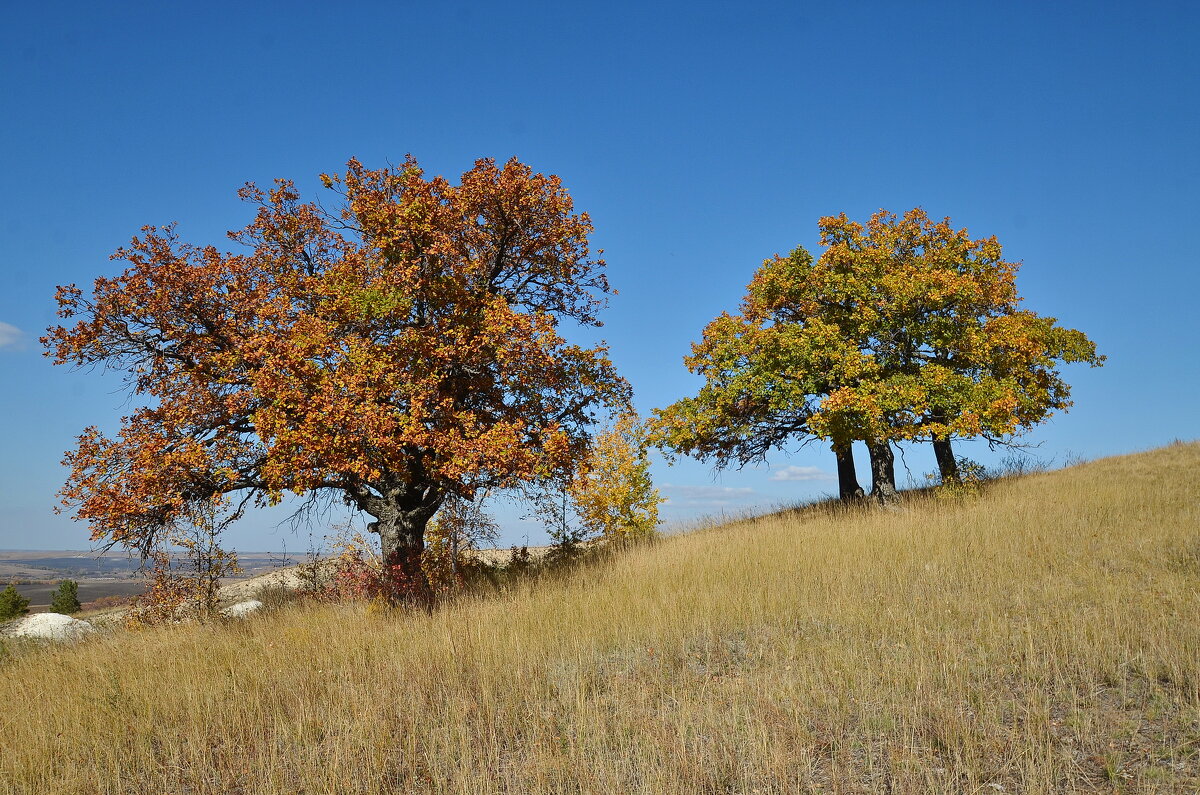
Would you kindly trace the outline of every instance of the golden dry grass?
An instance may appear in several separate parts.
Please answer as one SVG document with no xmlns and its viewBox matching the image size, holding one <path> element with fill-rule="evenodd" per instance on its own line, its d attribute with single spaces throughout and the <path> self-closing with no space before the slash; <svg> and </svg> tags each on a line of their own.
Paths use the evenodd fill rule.
<svg viewBox="0 0 1200 795">
<path fill-rule="evenodd" d="M 359 606 L 291 608 L 235 625 L 113 633 L 73 648 L 21 651 L 0 668 L 0 791 L 27 793 L 495 793 L 1092 792 L 1193 792 L 1200 789 L 1200 614 L 1200 444 L 1178 444 L 1164 449 L 993 484 L 979 496 L 948 500 L 916 496 L 899 511 L 813 510 L 672 538 L 568 579 L 450 605 L 433 615 L 373 614 Z"/>
</svg>

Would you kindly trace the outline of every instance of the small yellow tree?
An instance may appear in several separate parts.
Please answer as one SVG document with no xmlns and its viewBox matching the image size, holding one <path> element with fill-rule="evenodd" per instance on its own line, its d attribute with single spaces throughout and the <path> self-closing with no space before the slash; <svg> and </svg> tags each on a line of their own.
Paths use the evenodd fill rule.
<svg viewBox="0 0 1200 795">
<path fill-rule="evenodd" d="M 598 537 L 608 541 L 643 539 L 651 536 L 659 522 L 658 507 L 663 500 L 653 485 L 650 475 L 644 424 L 632 410 L 619 416 L 611 428 L 595 437 L 590 453 L 570 487 L 570 496 L 573 501 L 585 535 Z"/>
</svg>

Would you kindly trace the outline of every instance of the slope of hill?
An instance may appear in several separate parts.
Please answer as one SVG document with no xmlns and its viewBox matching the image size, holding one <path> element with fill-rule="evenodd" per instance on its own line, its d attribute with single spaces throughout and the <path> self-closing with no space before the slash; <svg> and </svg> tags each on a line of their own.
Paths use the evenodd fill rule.
<svg viewBox="0 0 1200 795">
<path fill-rule="evenodd" d="M 672 538 L 567 579 L 449 605 L 430 616 L 370 611 L 359 605 L 289 608 L 239 624 L 109 634 L 70 648 L 20 652 L 0 668 L 0 792 L 245 793 L 540 792 L 1174 792 L 1200 789 L 1200 444 L 1177 446 L 994 483 L 978 495 L 946 499 L 913 496 L 900 511 L 814 509 Z"/>
</svg>

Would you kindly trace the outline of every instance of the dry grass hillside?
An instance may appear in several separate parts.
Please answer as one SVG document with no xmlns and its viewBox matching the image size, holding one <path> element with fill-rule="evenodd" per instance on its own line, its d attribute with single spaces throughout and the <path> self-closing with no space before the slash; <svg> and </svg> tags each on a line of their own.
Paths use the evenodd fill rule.
<svg viewBox="0 0 1200 795">
<path fill-rule="evenodd" d="M 995 483 L 975 497 L 912 497 L 900 511 L 809 510 L 671 538 L 560 581 L 523 585 L 498 596 L 460 601 L 431 615 L 371 612 L 359 605 L 290 607 L 240 623 L 106 634 L 75 647 L 17 650 L 0 667 L 0 793 L 395 793 L 1196 792 L 1200 786 L 1200 444 L 1179 444 L 1163 449 Z"/>
</svg>

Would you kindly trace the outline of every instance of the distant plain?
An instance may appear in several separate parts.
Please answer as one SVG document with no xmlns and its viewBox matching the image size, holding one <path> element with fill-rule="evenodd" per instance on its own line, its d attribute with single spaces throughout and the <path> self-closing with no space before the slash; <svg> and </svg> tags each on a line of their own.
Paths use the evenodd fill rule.
<svg viewBox="0 0 1200 795">
<path fill-rule="evenodd" d="M 0 588 L 12 581 L 21 595 L 31 600 L 30 611 L 37 612 L 48 610 L 52 594 L 62 579 L 74 579 L 79 585 L 79 600 L 84 603 L 111 596 L 129 597 L 142 593 L 146 586 L 139 570 L 141 563 L 139 558 L 120 551 L 101 553 L 84 550 L 0 550 Z M 242 575 L 239 579 L 261 575 L 277 568 L 297 565 L 301 560 L 281 554 L 265 552 L 239 553 Z"/>
</svg>

